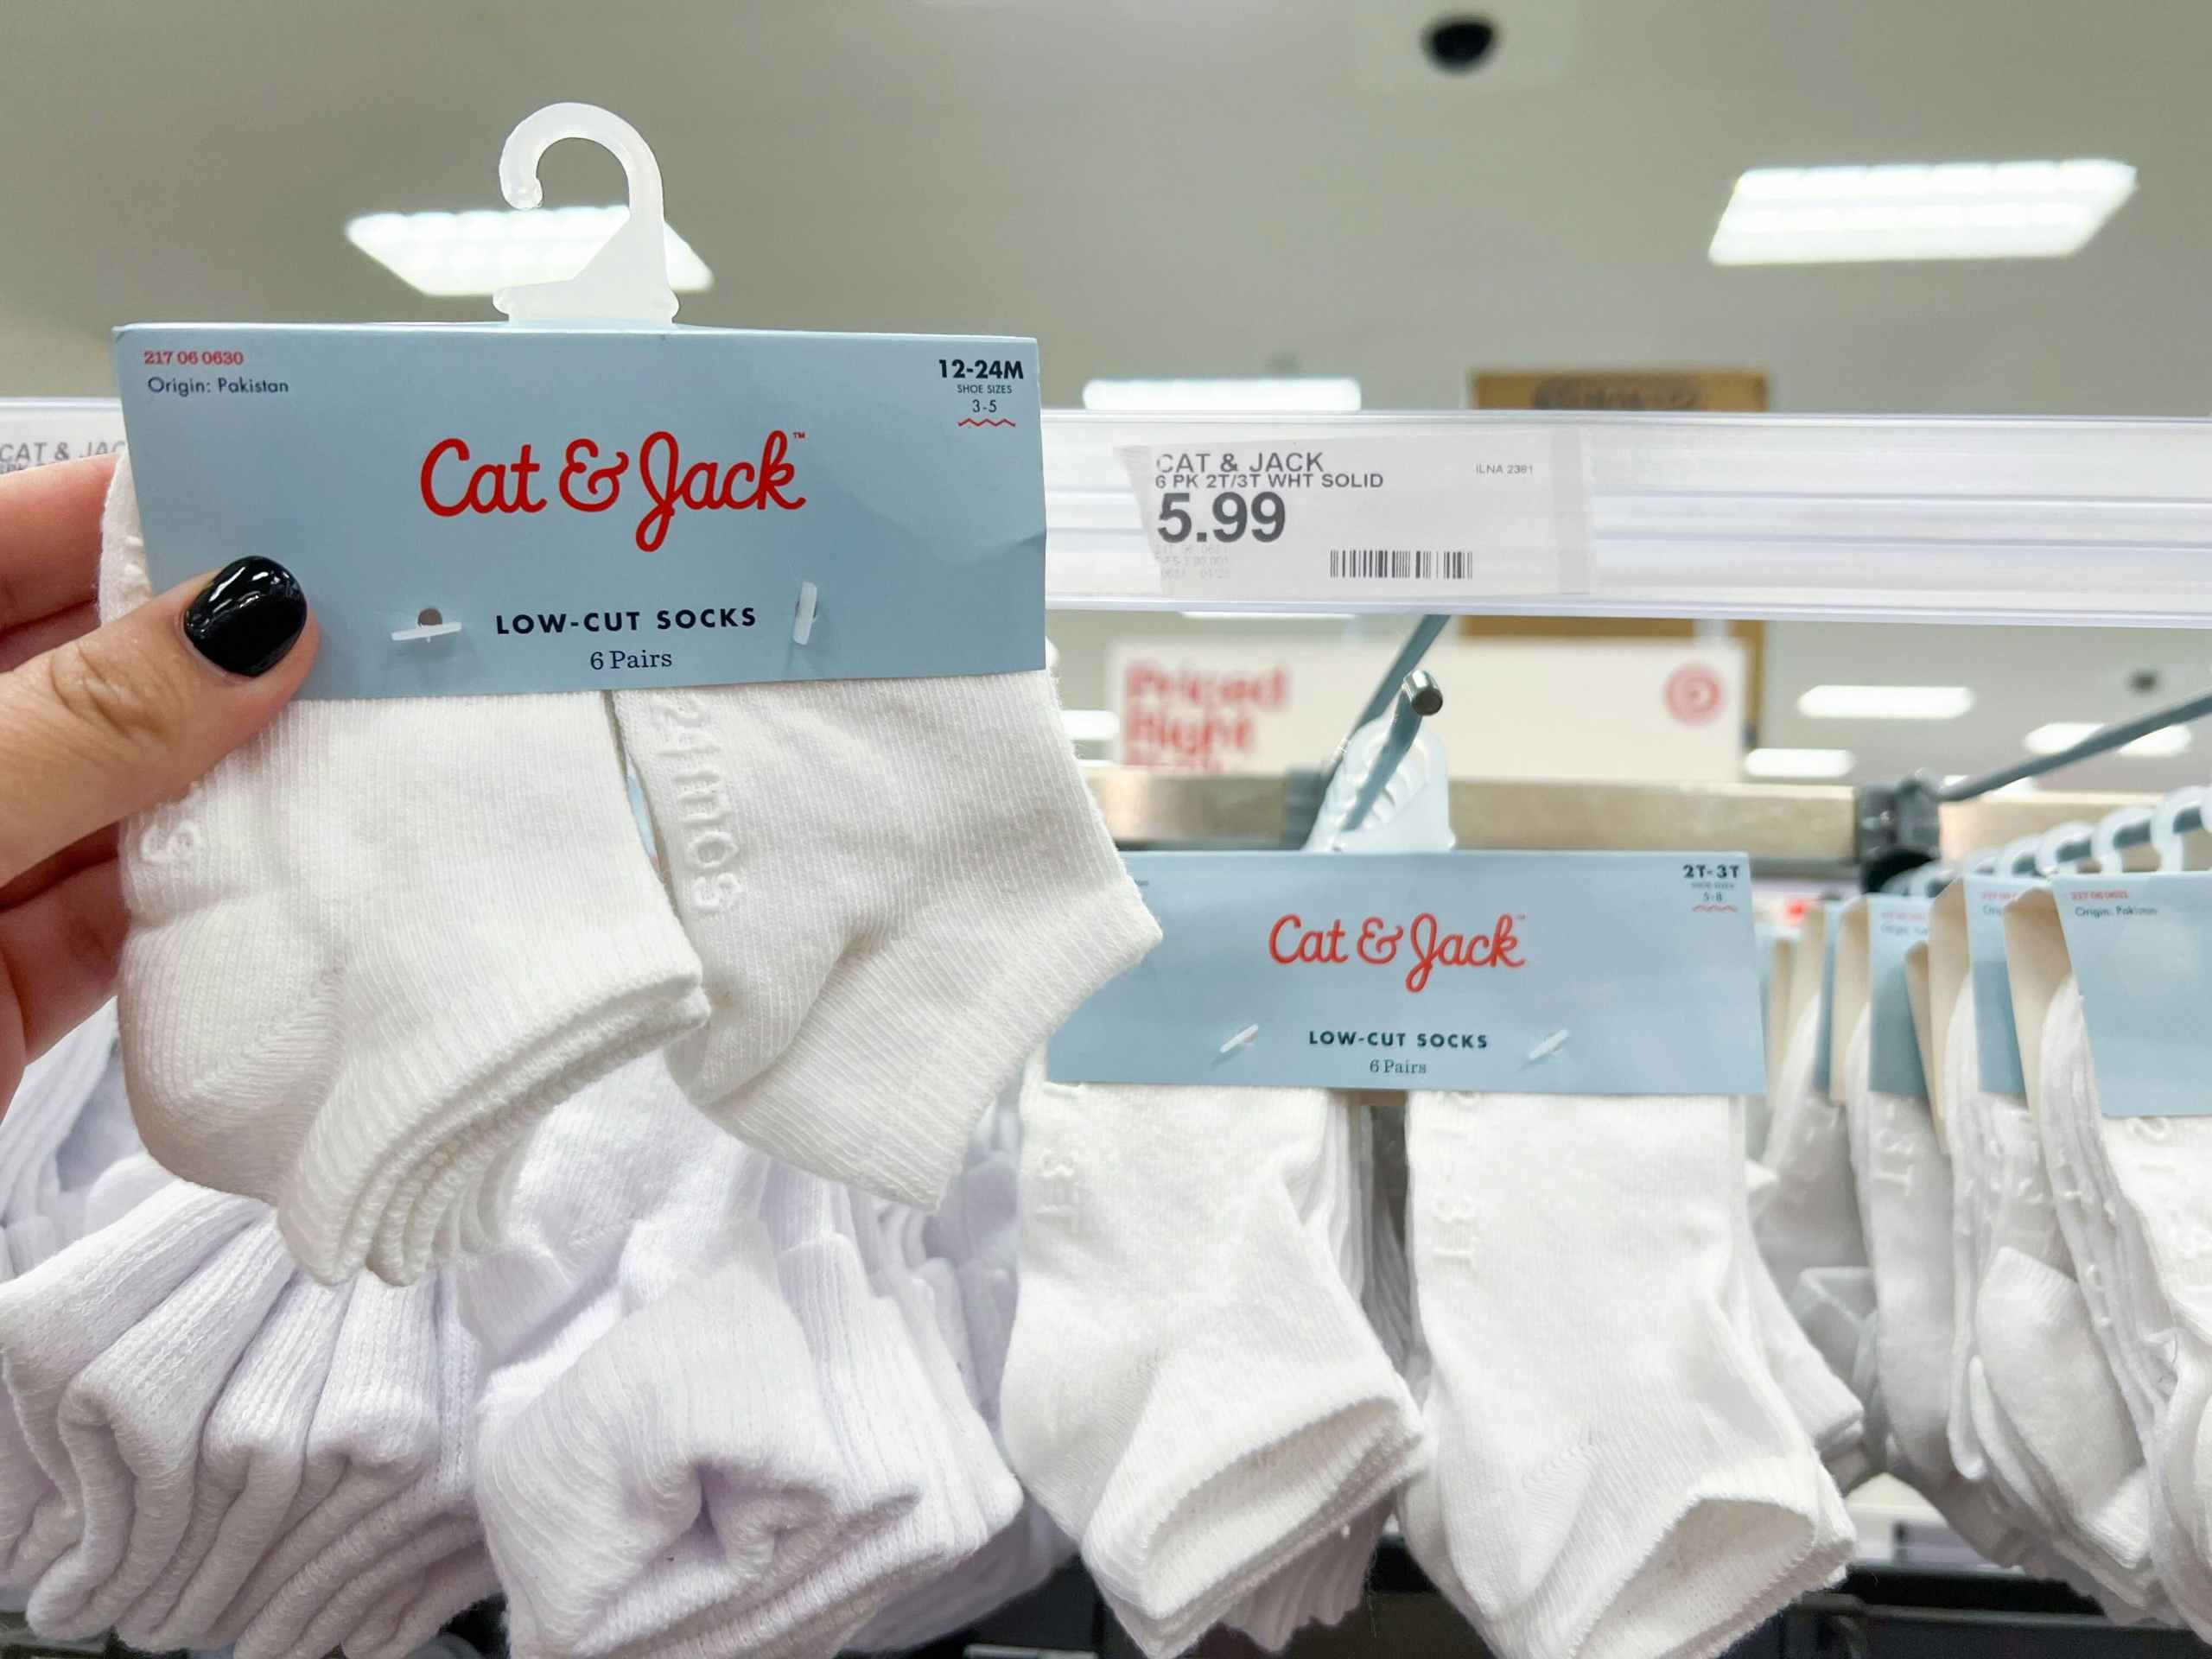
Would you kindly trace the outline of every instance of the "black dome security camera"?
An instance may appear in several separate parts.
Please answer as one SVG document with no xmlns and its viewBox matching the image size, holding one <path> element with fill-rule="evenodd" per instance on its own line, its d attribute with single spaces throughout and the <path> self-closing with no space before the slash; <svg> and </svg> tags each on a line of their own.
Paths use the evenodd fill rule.
<svg viewBox="0 0 2212 1659">
<path fill-rule="evenodd" d="M 1456 74 L 1470 73 L 1493 55 L 1499 32 L 1490 20 L 1472 14 L 1452 14 L 1437 19 L 1423 34 L 1423 48 L 1430 61 L 1440 72 Z"/>
</svg>

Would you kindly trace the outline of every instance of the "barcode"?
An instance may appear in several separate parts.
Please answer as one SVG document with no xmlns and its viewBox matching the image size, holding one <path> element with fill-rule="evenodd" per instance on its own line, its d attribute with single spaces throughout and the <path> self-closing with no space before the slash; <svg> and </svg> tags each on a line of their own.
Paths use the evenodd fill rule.
<svg viewBox="0 0 2212 1659">
<path fill-rule="evenodd" d="M 1332 579 L 1369 580 L 1439 580 L 1451 582 L 1467 580 L 1472 574 L 1471 553 L 1465 550 L 1333 549 L 1329 551 L 1329 575 Z"/>
</svg>

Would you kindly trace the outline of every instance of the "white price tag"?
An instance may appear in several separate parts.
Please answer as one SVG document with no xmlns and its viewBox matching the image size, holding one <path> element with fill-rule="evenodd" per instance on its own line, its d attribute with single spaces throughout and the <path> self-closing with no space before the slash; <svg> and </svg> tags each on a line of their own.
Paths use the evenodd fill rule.
<svg viewBox="0 0 2212 1659">
<path fill-rule="evenodd" d="M 1571 427 L 1496 427 L 1449 435 L 1219 438 L 1209 448 L 1128 446 L 1116 451 L 1132 481 L 1166 597 L 1201 600 L 1413 604 L 1587 591 L 1589 582 L 1589 492 L 1580 435 Z"/>
<path fill-rule="evenodd" d="M 118 450 L 124 447 L 124 429 L 119 404 L 111 400 L 0 400 L 0 474 L 68 460 Z"/>
</svg>

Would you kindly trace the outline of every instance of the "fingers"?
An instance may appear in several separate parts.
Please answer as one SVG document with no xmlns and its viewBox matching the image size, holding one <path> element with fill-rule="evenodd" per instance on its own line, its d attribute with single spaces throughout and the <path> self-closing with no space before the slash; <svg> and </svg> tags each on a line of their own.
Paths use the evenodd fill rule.
<svg viewBox="0 0 2212 1659">
<path fill-rule="evenodd" d="M 127 923 L 121 892 L 119 865 L 111 858 L 79 871 L 24 903 L 0 912 L 0 1110 L 13 1093 L 23 1067 L 99 1007 L 111 992 Z M 11 1001 L 16 1019 L 5 1018 Z"/>
<path fill-rule="evenodd" d="M 32 467 L 0 477 L 0 523 L 6 530 L 0 542 L 0 635 L 72 607 L 92 602 L 95 595 L 101 512 L 115 461 L 113 454 Z"/>
<path fill-rule="evenodd" d="M 98 626 L 97 605 L 89 601 L 62 609 L 10 629 L 0 630 L 0 672 L 6 671 L 61 644 L 91 631 Z"/>
<path fill-rule="evenodd" d="M 0 794 L 0 883 L 109 824 L 178 795 L 270 720 L 304 679 L 318 642 L 315 622 L 289 574 L 266 560 L 247 560 L 231 566 L 213 581 L 184 583 L 111 623 L 0 674 L 0 773 L 11 785 Z"/>
<path fill-rule="evenodd" d="M 111 825 L 65 848 L 27 869 L 10 881 L 0 883 L 0 912 L 25 901 L 80 870 L 118 856 L 119 827 Z"/>
</svg>

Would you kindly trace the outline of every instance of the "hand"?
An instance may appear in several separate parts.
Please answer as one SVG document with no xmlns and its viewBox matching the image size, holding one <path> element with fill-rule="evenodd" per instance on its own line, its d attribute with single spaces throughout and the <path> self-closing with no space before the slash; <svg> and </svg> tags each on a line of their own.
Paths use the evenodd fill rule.
<svg viewBox="0 0 2212 1659">
<path fill-rule="evenodd" d="M 95 625 L 102 507 L 115 461 L 104 456 L 0 475 L 0 1111 L 12 1096 L 27 1065 L 111 994 L 126 922 L 118 859 L 118 823 L 129 815 L 181 795 L 229 752 L 264 726 L 298 688 L 315 657 L 318 629 L 290 574 L 265 560 L 241 561 L 215 576 L 186 582 L 103 628 Z"/>
</svg>

